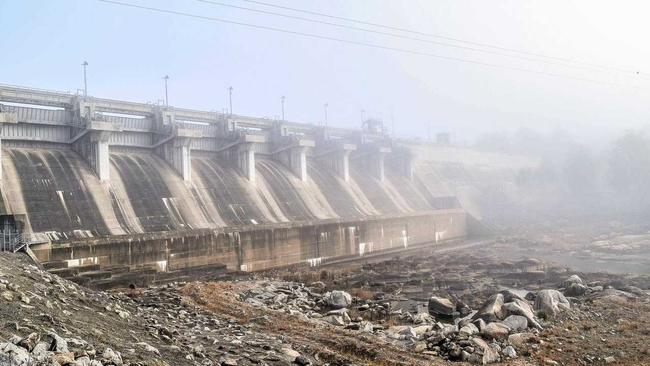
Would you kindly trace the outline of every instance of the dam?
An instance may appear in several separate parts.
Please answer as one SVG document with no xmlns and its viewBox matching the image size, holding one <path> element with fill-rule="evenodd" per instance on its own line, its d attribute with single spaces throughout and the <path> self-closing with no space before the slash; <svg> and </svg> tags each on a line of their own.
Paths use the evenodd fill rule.
<svg viewBox="0 0 650 366">
<path fill-rule="evenodd" d="M 368 120 L 358 130 L 179 108 L 171 106 L 114 100 L 23 87 L 0 85 L 1 172 L 0 225 L 3 248 L 11 250 L 26 248 L 45 268 L 79 282 L 105 286 L 122 281 L 147 283 L 161 279 L 228 271 L 253 271 L 294 264 L 317 265 L 342 258 L 369 255 L 464 238 L 467 232 L 466 215 L 457 198 L 444 192 L 418 171 L 414 142 L 392 139 L 378 121 Z"/>
</svg>

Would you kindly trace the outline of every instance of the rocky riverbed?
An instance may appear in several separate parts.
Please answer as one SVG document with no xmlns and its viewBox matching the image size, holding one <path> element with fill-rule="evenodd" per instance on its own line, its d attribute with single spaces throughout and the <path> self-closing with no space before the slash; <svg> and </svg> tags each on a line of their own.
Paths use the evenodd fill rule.
<svg viewBox="0 0 650 366">
<path fill-rule="evenodd" d="M 149 288 L 120 289 L 104 292 L 89 290 L 37 268 L 24 255 L 0 253 L 0 365 L 366 365 L 512 364 L 517 365 L 595 365 L 604 364 L 637 365 L 650 364 L 650 280 L 647 275 L 629 275 L 598 272 L 580 272 L 522 255 L 526 246 L 510 245 L 512 238 L 474 247 L 446 251 L 426 250 L 415 255 L 319 268 L 293 268 L 262 273 L 234 275 L 231 281 L 175 283 Z"/>
</svg>

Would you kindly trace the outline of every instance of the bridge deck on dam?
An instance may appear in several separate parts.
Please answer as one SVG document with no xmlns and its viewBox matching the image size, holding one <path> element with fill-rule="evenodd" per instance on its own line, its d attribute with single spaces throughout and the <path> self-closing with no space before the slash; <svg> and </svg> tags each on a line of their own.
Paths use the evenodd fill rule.
<svg viewBox="0 0 650 366">
<path fill-rule="evenodd" d="M 83 97 L 0 86 L 0 122 L 2 147 L 0 216 L 13 218 L 42 259 L 71 260 L 81 259 L 75 251 L 66 251 L 64 256 L 52 254 L 67 243 L 104 238 L 118 250 L 118 243 L 148 234 L 149 243 L 172 233 L 186 233 L 201 230 L 219 231 L 240 228 L 249 233 L 257 232 L 256 227 L 318 227 L 329 222 L 347 223 L 328 234 L 324 231 L 318 235 L 353 235 L 344 227 L 354 227 L 373 220 L 383 219 L 376 234 L 366 234 L 376 243 L 385 241 L 384 225 L 397 233 L 388 242 L 397 242 L 422 229 L 417 242 L 434 241 L 464 236 L 464 220 L 457 218 L 458 212 L 439 211 L 432 220 L 432 211 L 458 208 L 441 204 L 436 190 L 419 177 L 407 144 L 394 142 L 380 130 L 346 130 L 181 109 Z M 353 248 L 328 249 L 328 256 L 359 254 L 369 242 L 358 238 L 351 241 Z M 425 230 L 419 227 L 434 226 L 441 215 L 448 215 L 453 228 Z M 299 261 L 322 257 L 310 250 L 301 250 L 309 254 L 294 256 Z M 247 254 L 240 254 L 235 266 L 240 268 Z M 266 238 L 267 245 L 278 240 Z M 249 269 L 267 266 L 246 265 Z"/>
</svg>

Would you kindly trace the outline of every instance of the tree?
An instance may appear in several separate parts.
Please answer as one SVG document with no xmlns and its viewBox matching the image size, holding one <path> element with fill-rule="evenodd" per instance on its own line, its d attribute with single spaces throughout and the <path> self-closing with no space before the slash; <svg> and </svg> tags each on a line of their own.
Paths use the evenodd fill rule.
<svg viewBox="0 0 650 366">
<path fill-rule="evenodd" d="M 608 180 L 614 188 L 620 191 L 630 191 L 640 192 L 650 190 L 650 141 L 645 134 L 639 131 L 630 131 L 615 141 L 609 155 L 608 162 Z"/>
<path fill-rule="evenodd" d="M 591 191 L 596 187 L 596 183 L 598 176 L 598 163 L 589 150 L 583 146 L 578 145 L 568 151 L 565 159 L 563 163 L 563 176 L 565 185 L 572 194 L 579 194 Z"/>
</svg>

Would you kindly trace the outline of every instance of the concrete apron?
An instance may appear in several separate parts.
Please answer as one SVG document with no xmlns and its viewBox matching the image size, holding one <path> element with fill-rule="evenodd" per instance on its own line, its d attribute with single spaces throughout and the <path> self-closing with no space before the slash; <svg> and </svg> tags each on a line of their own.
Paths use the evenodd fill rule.
<svg viewBox="0 0 650 366">
<path fill-rule="evenodd" d="M 317 266 L 343 259 L 375 255 L 379 253 L 406 250 L 415 246 L 435 245 L 440 242 L 466 237 L 466 213 L 461 209 L 431 211 L 422 214 L 385 217 L 352 221 L 335 220 L 267 225 L 260 225 L 212 230 L 208 229 L 88 238 L 31 246 L 32 253 L 48 270 L 79 283 L 101 288 L 118 286 L 139 285 L 182 279 L 214 278 L 231 271 L 254 271 L 299 264 Z"/>
</svg>

